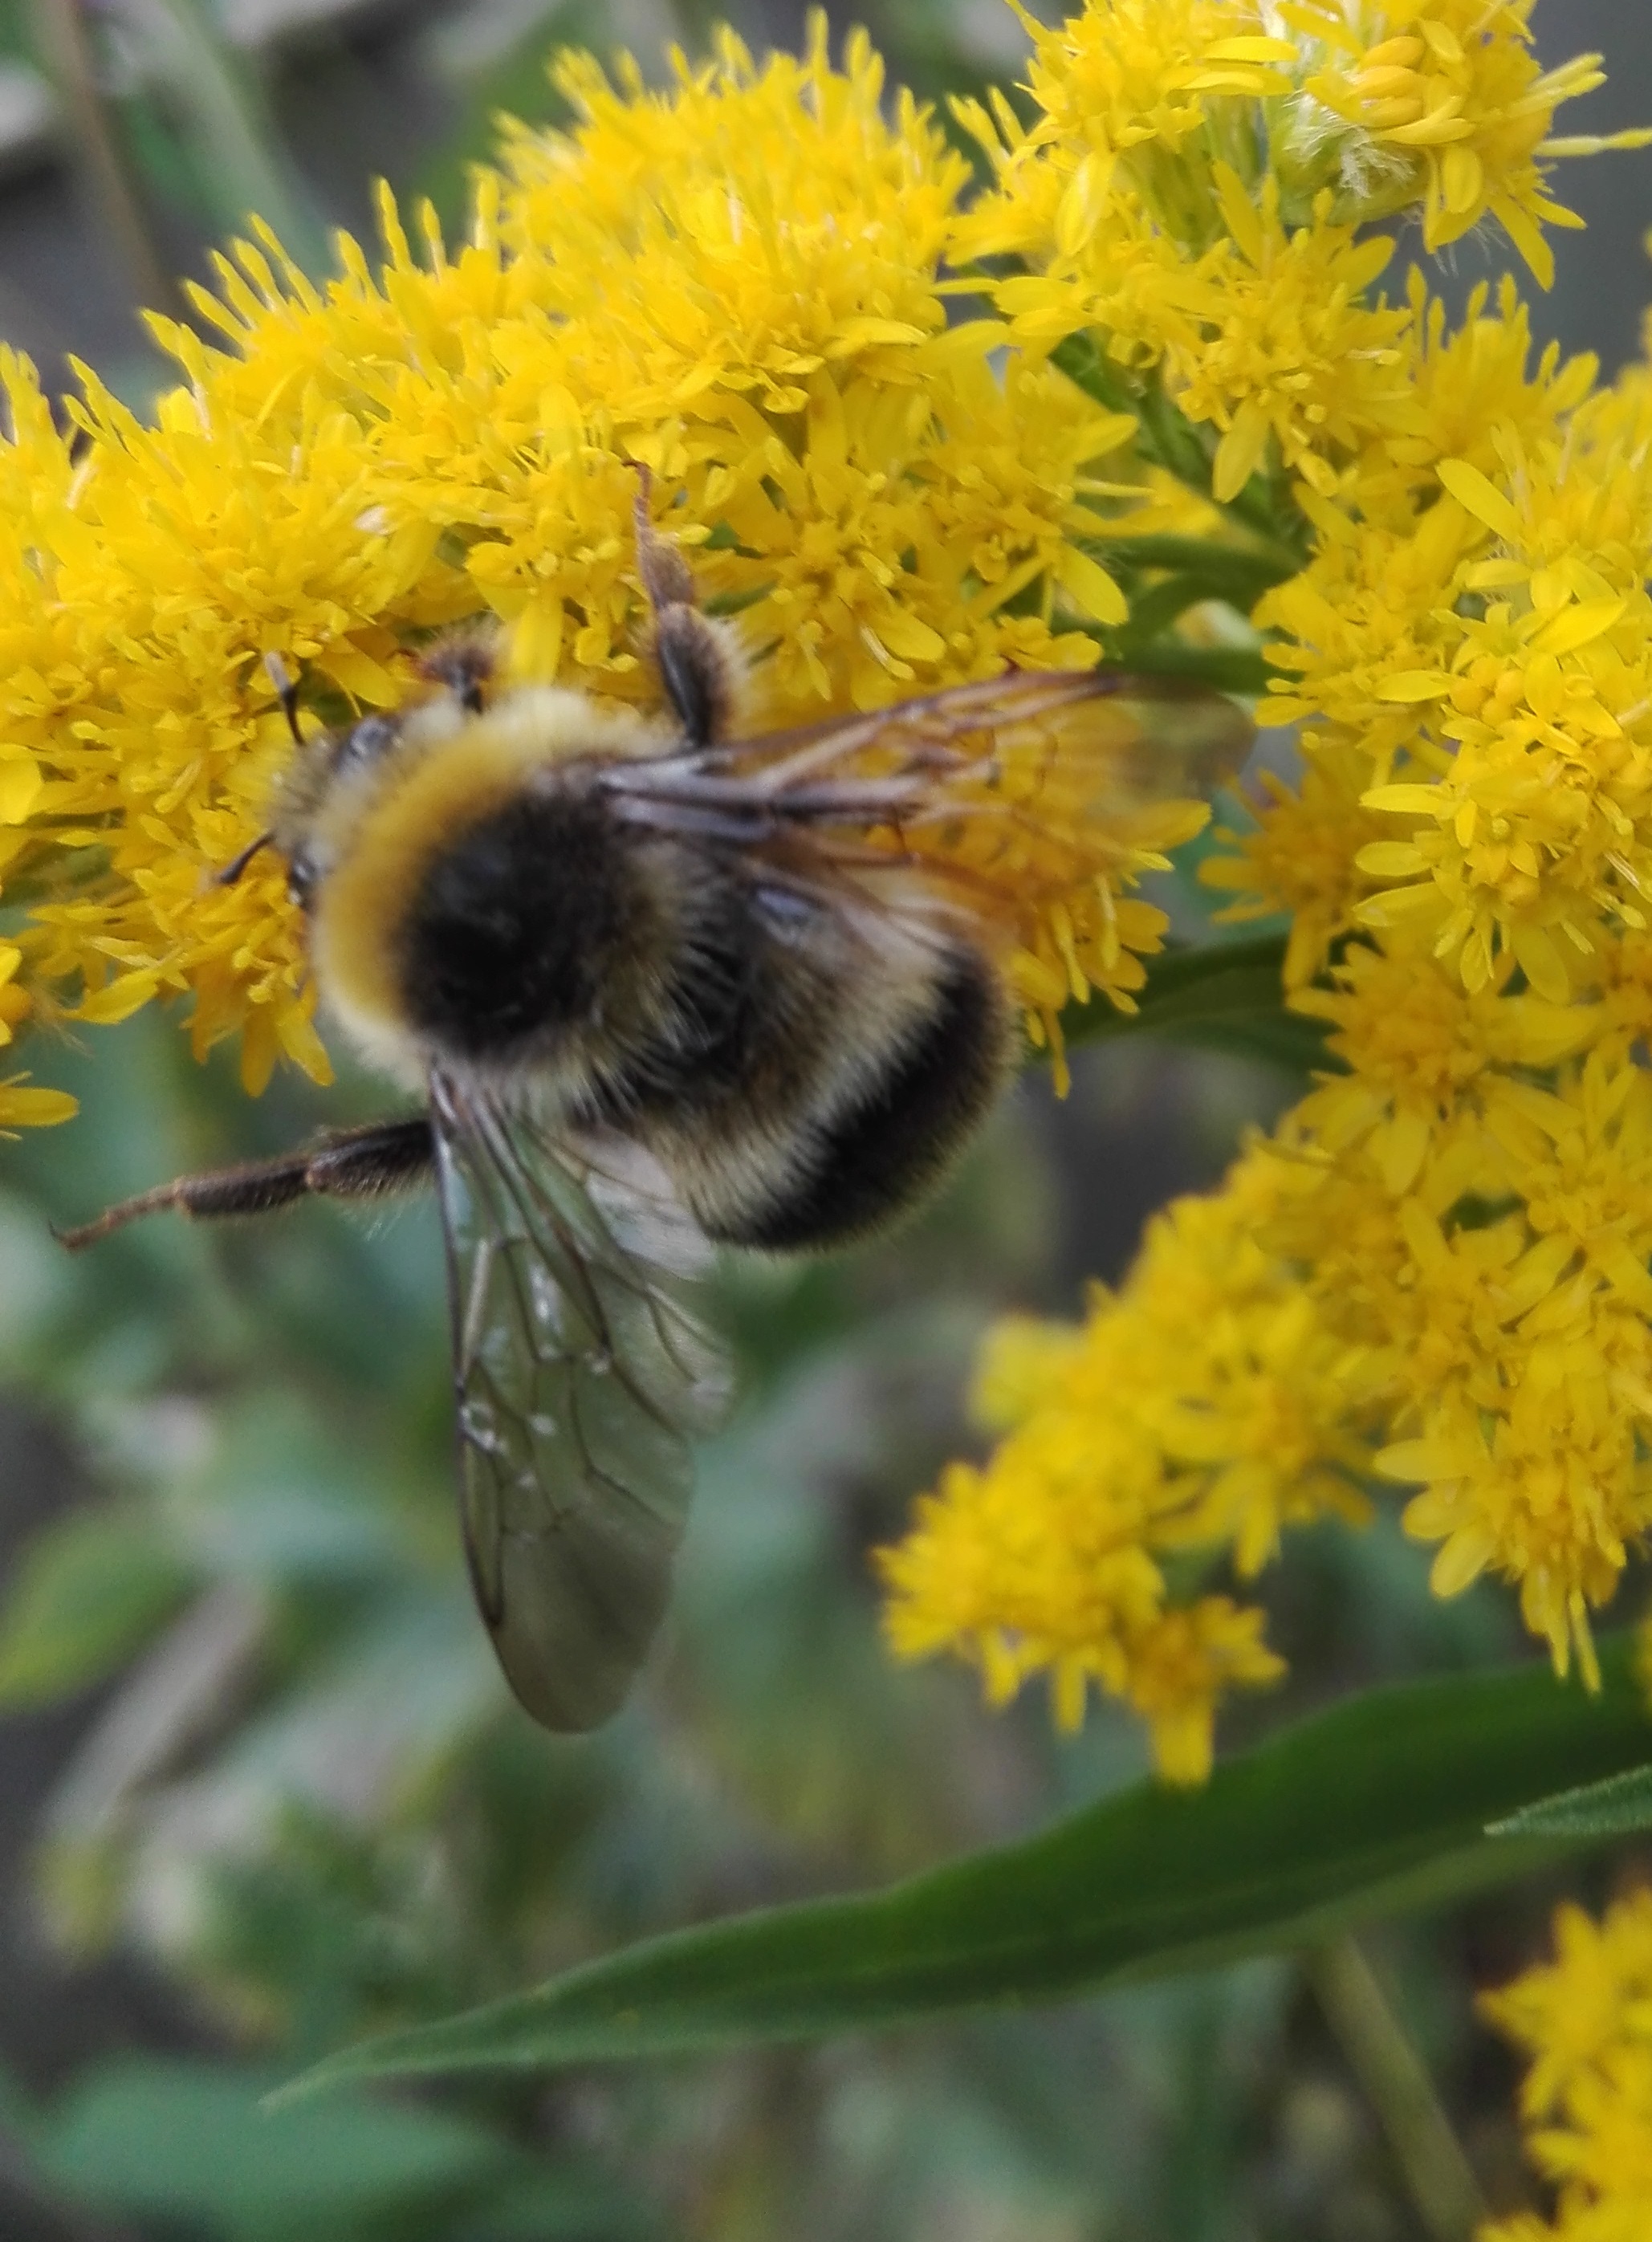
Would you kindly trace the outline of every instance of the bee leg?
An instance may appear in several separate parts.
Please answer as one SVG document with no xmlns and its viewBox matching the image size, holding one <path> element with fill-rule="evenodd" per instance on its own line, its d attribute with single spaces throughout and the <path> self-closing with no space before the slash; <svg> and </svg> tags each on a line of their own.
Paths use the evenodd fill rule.
<svg viewBox="0 0 1652 2242">
<path fill-rule="evenodd" d="M 433 1163 L 433 1142 L 428 1118 L 376 1124 L 331 1135 L 317 1144 L 274 1158 L 184 1177 L 115 1205 L 89 1224 L 55 1233 L 68 1251 L 79 1252 L 142 1216 L 171 1208 L 194 1218 L 246 1216 L 276 1211 L 312 1194 L 351 1198 L 373 1198 L 419 1185 L 429 1180 Z"/>
<path fill-rule="evenodd" d="M 425 648 L 418 664 L 419 675 L 428 681 L 447 688 L 468 715 L 482 714 L 488 689 L 497 667 L 498 650 L 494 634 L 489 630 L 471 626 L 443 633 Z"/>
<path fill-rule="evenodd" d="M 653 480 L 647 467 L 638 465 L 639 487 L 635 514 L 638 572 L 653 614 L 653 648 L 664 687 L 688 747 L 708 747 L 724 736 L 732 711 L 735 681 L 727 649 L 717 625 L 702 614 L 695 604 L 693 578 L 679 547 L 653 528 L 648 511 Z"/>
</svg>

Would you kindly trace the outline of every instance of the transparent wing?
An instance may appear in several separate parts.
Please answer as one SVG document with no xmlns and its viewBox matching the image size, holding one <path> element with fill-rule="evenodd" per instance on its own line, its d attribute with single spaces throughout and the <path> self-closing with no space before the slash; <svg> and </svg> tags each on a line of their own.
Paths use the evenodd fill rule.
<svg viewBox="0 0 1652 2242">
<path fill-rule="evenodd" d="M 1164 806 L 1183 800 L 1199 805 L 1241 766 L 1254 737 L 1251 716 L 1228 696 L 1186 681 L 1101 669 L 1081 672 L 1014 672 L 866 714 L 704 749 L 611 767 L 602 782 L 632 819 L 772 849 L 806 836 L 840 861 L 876 864 L 899 860 L 991 892 L 997 882 L 1021 904 L 1061 892 L 1145 836 L 1165 834 Z"/>
<path fill-rule="evenodd" d="M 624 1145 L 581 1148 L 554 1139 L 529 1119 L 436 1073 L 430 1083 L 438 1186 L 448 1257 L 464 1539 L 477 1601 L 511 1687 L 533 1717 L 554 1731 L 583 1731 L 602 1722 L 621 1703 L 661 1619 L 692 1487 L 691 1437 L 716 1420 L 728 1387 L 721 1352 L 678 1295 L 677 1281 L 705 1246 L 657 1177 Z"/>
</svg>

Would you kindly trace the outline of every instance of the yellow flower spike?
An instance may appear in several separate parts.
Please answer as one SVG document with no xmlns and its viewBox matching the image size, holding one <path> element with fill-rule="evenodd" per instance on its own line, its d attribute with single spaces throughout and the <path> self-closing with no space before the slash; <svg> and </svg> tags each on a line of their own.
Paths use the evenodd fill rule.
<svg viewBox="0 0 1652 2242">
<path fill-rule="evenodd" d="M 1279 15 L 1303 43 L 1296 78 L 1308 104 L 1292 180 L 1299 194 L 1334 179 L 1341 213 L 1368 220 L 1420 204 L 1425 246 L 1437 252 L 1490 216 L 1496 216 L 1543 285 L 1552 278 L 1552 262 L 1541 226 L 1575 222 L 1546 192 L 1548 164 L 1563 156 L 1595 151 L 1591 143 L 1556 139 L 1549 130 L 1556 107 L 1601 84 L 1600 57 L 1586 55 L 1545 73 L 1532 55 L 1528 0 L 1283 0 Z M 1645 144 L 1632 134 L 1615 144 Z"/>
<path fill-rule="evenodd" d="M 984 1664 L 993 1628 L 1009 1628 L 1023 1649 L 1021 1678 L 1048 1672 L 1061 1714 L 1071 1717 L 1084 1675 L 1147 1720 L 1161 1772 L 1171 1781 L 1198 1782 L 1208 1772 L 1212 1721 L 1218 1701 L 1231 1688 L 1266 1686 L 1284 1669 L 1260 1641 L 1260 1616 L 1216 1597 L 1186 1607 L 1168 1601 L 1158 1561 L 1173 1551 L 1229 1548 L 1254 1564 L 1273 1547 L 1282 1520 L 1360 1511 L 1351 1480 L 1365 1453 L 1345 1423 L 1350 1392 L 1346 1346 L 1329 1333 L 1290 1270 L 1257 1240 L 1293 1179 L 1285 1165 L 1265 1158 L 1239 1170 L 1222 1198 L 1180 1201 L 1152 1224 L 1143 1258 L 1120 1295 L 1098 1295 L 1082 1328 L 1012 1323 L 992 1340 L 983 1365 L 984 1397 L 1008 1434 L 984 1470 L 954 1466 L 917 1509 L 911 1534 L 881 1557 L 890 1637 L 899 1655 L 924 1656 L 946 1648 Z"/>
<path fill-rule="evenodd" d="M 1150 499 L 1129 460 L 1116 482 L 1097 473 L 1132 441 L 1134 420 L 1093 406 L 1044 366 L 995 366 L 1002 326 L 946 326 L 940 261 L 969 172 L 929 116 L 904 96 L 885 104 L 882 64 L 860 36 L 835 69 L 817 23 L 806 57 L 755 63 L 732 38 L 661 92 L 574 57 L 561 66 L 576 120 L 565 134 L 510 134 L 503 172 L 483 175 L 468 239 L 448 245 L 426 207 L 409 221 L 379 192 L 380 261 L 341 237 L 339 277 L 320 289 L 302 278 L 262 225 L 217 264 L 218 293 L 203 300 L 222 348 L 172 325 L 158 329 L 185 377 L 145 426 L 88 375 L 74 413 L 88 447 L 76 466 L 22 365 L 3 362 L 15 433 L 0 449 L 7 654 L 0 698 L 0 854 L 14 828 L 31 850 L 97 847 L 105 871 L 35 910 L 30 972 L 84 1019 L 114 1018 L 160 995 L 189 997 L 195 1048 L 239 1034 L 249 1088 L 283 1058 L 324 1075 L 296 922 L 275 867 L 215 889 L 208 876 L 259 830 L 288 745 L 260 661 L 278 650 L 312 691 L 361 708 L 393 704 L 408 688 L 407 648 L 433 628 L 490 611 L 508 622 L 511 669 L 635 700 L 651 693 L 630 521 L 638 459 L 668 488 L 702 594 L 742 612 L 765 722 L 779 725 L 1002 670 L 1090 664 L 1098 644 L 1080 625 L 1125 619 L 1123 594 L 1084 545 Z M 1028 913 L 1026 952 L 1126 1004 L 1165 920 L 1118 896 L 1191 826 L 1187 809 L 1165 814 L 1076 874 L 1081 890 L 1058 926 Z"/>
<path fill-rule="evenodd" d="M 1562 1904 L 1553 1919 L 1555 1957 L 1479 2001 L 1481 2013 L 1528 2061 L 1519 2098 L 1529 2158 L 1543 2178 L 1560 2191 L 1555 2225 L 1522 2214 L 1481 2229 L 1482 2242 L 1635 2242 L 1652 2219 L 1652 1900 L 1637 1890 L 1612 1903 L 1597 1923 L 1574 1903 Z"/>
</svg>

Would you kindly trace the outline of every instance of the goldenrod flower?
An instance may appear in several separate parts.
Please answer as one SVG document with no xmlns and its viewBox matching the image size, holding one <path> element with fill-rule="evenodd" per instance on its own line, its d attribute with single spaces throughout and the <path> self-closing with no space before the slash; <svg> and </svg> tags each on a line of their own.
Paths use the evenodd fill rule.
<svg viewBox="0 0 1652 2242">
<path fill-rule="evenodd" d="M 968 168 L 903 91 L 884 121 L 883 65 L 862 32 L 850 37 L 841 75 L 829 64 L 824 17 L 815 17 L 806 57 L 771 57 L 759 72 L 732 33 L 718 34 L 715 62 L 696 69 L 675 55 L 674 85 L 650 94 L 633 63 L 622 61 L 618 91 L 590 57 L 562 57 L 553 76 L 581 120 L 571 135 L 507 127 L 501 158 L 509 181 L 500 227 L 507 245 L 534 272 L 534 300 L 569 322 L 568 363 L 575 395 L 609 403 L 616 419 L 702 408 L 708 392 L 729 390 L 776 413 L 800 410 L 808 378 L 823 366 L 917 387 L 948 351 L 936 273 Z"/>
<path fill-rule="evenodd" d="M 1421 426 L 1404 375 L 1408 308 L 1367 302 L 1366 292 L 1390 259 L 1392 244 L 1331 222 L 1328 196 L 1294 229 L 1282 220 L 1277 180 L 1265 177 L 1255 193 L 1229 164 L 1215 159 L 1205 175 L 1220 231 L 1195 254 L 1156 225 L 1132 189 L 1116 187 L 1112 209 L 1097 213 L 1097 232 L 1047 257 L 1041 272 L 1001 280 L 994 292 L 1015 336 L 1031 346 L 1046 346 L 1074 329 L 1091 326 L 1105 332 L 1111 354 L 1130 367 L 1153 369 L 1183 413 L 1220 432 L 1211 473 L 1218 500 L 1235 498 L 1274 442 L 1286 466 L 1322 493 L 1335 490 L 1339 461 L 1380 433 L 1398 434 Z"/>
<path fill-rule="evenodd" d="M 939 262 L 968 170 L 910 98 L 884 116 L 881 64 L 861 38 L 834 70 L 818 25 L 809 56 L 755 65 L 734 37 L 661 94 L 574 59 L 561 73 L 581 118 L 567 134 L 508 136 L 503 171 L 480 179 L 471 238 L 450 252 L 425 211 L 417 252 L 386 198 L 382 266 L 341 238 L 341 277 L 318 289 L 263 235 L 218 264 L 218 293 L 195 298 L 225 347 L 156 320 L 185 377 L 144 426 L 89 376 L 75 413 L 87 448 L 73 461 L 23 365 L 6 362 L 14 440 L 0 452 L 7 657 L 0 693 L 0 817 L 19 826 L 20 851 L 77 865 L 31 912 L 30 970 L 84 1021 L 116 1021 L 158 996 L 187 995 L 197 1048 L 239 1034 L 244 1081 L 256 1091 L 282 1053 L 321 1079 L 328 1071 L 280 868 L 260 859 L 229 889 L 209 876 L 259 829 L 287 745 L 261 657 L 280 654 L 325 715 L 396 701 L 410 685 L 409 649 L 434 626 L 486 613 L 504 620 L 514 670 L 632 699 L 653 690 L 638 651 L 646 624 L 630 531 L 638 461 L 652 465 L 705 597 L 742 615 L 762 719 L 778 724 L 1023 666 L 1086 666 L 1126 606 L 1105 567 L 1082 547 L 1132 502 L 1106 464 L 1134 435 L 1131 416 L 1099 408 L 1044 366 L 991 366 L 1001 328 L 945 326 Z M 1030 1007 L 1047 1019 L 1073 991 L 1104 986 L 1125 1002 L 1165 921 L 1122 891 L 1191 827 L 1186 806 L 1076 872 L 1071 900 L 1029 922 L 1018 972 Z"/>
<path fill-rule="evenodd" d="M 1530 2061 L 1520 2094 L 1530 2161 L 1558 2193 L 1553 2223 L 1523 2214 L 1481 2228 L 1477 2242 L 1632 2242 L 1652 2228 L 1652 1895 L 1638 1890 L 1615 1903 L 1597 1923 L 1575 1905 L 1563 1903 L 1554 1917 L 1555 1958 L 1481 2000 L 1481 2011 Z"/>
<path fill-rule="evenodd" d="M 1168 1609 L 1131 1641 L 1126 1695 L 1132 1708 L 1147 1725 L 1156 1767 L 1165 1781 L 1190 1786 L 1205 1781 L 1212 1765 L 1214 1713 L 1222 1696 L 1234 1687 L 1263 1687 L 1281 1678 L 1286 1663 L 1263 1642 L 1265 1615 L 1258 1609 L 1239 1607 L 1227 1597 L 1209 1595 L 1185 1608 Z"/>
<path fill-rule="evenodd" d="M 1646 143 L 1645 132 L 1561 142 L 1548 137 L 1555 109 L 1602 83 L 1599 56 L 1581 55 L 1548 73 L 1531 54 L 1528 0 L 1279 0 L 1278 20 L 1302 38 L 1308 70 L 1299 78 L 1302 97 L 1290 127 L 1293 153 L 1312 181 L 1334 165 L 1343 195 L 1368 218 L 1421 202 L 1425 245 L 1432 252 L 1459 238 L 1489 215 L 1498 218 L 1542 285 L 1551 284 L 1555 265 L 1541 226 L 1577 226 L 1581 221 L 1548 196 L 1544 158 Z"/>
<path fill-rule="evenodd" d="M 1236 891 L 1237 899 L 1215 915 L 1219 923 L 1244 923 L 1286 912 L 1292 919 L 1283 979 L 1293 990 L 1321 970 L 1332 943 L 1353 926 L 1356 904 L 1372 887 L 1359 870 L 1359 853 L 1376 835 L 1379 820 L 1360 803 L 1369 776 L 1369 763 L 1358 750 L 1326 748 L 1315 755 L 1294 790 L 1271 771 L 1261 774 L 1253 829 L 1243 832 L 1219 827 L 1218 836 L 1238 853 L 1209 856 L 1199 866 L 1200 883 L 1219 891 Z"/>
<path fill-rule="evenodd" d="M 1204 131 L 1212 102 L 1239 97 L 1262 99 L 1288 92 L 1297 50 L 1291 40 L 1266 35 L 1263 8 L 1249 0 L 1105 0 L 1051 29 L 1016 7 L 1034 43 L 1028 86 L 1042 113 L 1029 138 L 1030 147 L 1051 149 L 1064 165 L 1081 164 L 1085 156 L 1127 156 L 1145 165 L 1160 151 L 1174 157 Z"/>
<path fill-rule="evenodd" d="M 1120 1295 L 1098 1294 L 1082 1332 L 1016 1322 L 991 1346 L 983 1364 L 980 1400 L 991 1420 L 1011 1428 L 985 1469 L 955 1464 L 918 1508 L 912 1534 L 882 1556 L 891 1644 L 905 1657 L 950 1649 L 977 1661 L 995 1702 L 1038 1673 L 1048 1674 L 1058 1720 L 1077 1725 L 1090 1682 L 1132 1704 L 1148 1721 L 1159 1770 L 1172 1781 L 1199 1781 L 1208 1769 L 1215 1704 L 1224 1687 L 1269 1682 L 1283 1669 L 1261 1641 L 1261 1614 L 1219 1597 L 1177 1602 L 1164 1568 L 1172 1554 L 1231 1550 L 1241 1574 L 1255 1573 L 1274 1551 L 1282 1527 L 1332 1512 L 1358 1517 L 1364 1507 L 1353 1480 L 1365 1457 L 1348 1425 L 1347 1348 L 1326 1332 L 1293 1273 L 1258 1240 L 1288 1178 L 1279 1162 L 1263 1158 L 1241 1173 L 1226 1198 L 1179 1201 L 1152 1225 L 1143 1258 Z"/>
<path fill-rule="evenodd" d="M 1506 1069 L 1549 1069 L 1588 1039 L 1593 1022 L 1575 1007 L 1550 1004 L 1530 994 L 1467 993 L 1421 943 L 1402 933 L 1381 946 L 1351 945 L 1328 977 L 1331 986 L 1299 989 L 1291 999 L 1294 1010 L 1329 1024 L 1328 1049 L 1349 1071 L 1330 1078 L 1296 1109 L 1295 1124 L 1333 1155 L 1363 1145 L 1391 1194 L 1403 1194 L 1414 1182 L 1430 1150 L 1455 1129 L 1498 1125 Z"/>
<path fill-rule="evenodd" d="M 17 984 L 15 977 L 23 962 L 23 953 L 16 944 L 0 943 L 0 1045 L 12 1041 L 17 1025 L 28 1017 L 33 1006 L 26 990 Z"/>
<path fill-rule="evenodd" d="M 1329 191 L 1338 223 L 1365 223 L 1420 205 L 1426 247 L 1437 252 L 1491 215 L 1500 221 L 1544 286 L 1554 265 L 1541 228 L 1580 223 L 1546 191 L 1552 159 L 1645 143 L 1645 132 L 1556 140 L 1549 132 L 1556 108 L 1602 83 L 1599 56 L 1583 55 L 1545 73 L 1532 55 L 1527 0 L 1092 0 L 1078 17 L 1053 30 L 1031 23 L 1036 50 L 1027 86 L 1043 114 L 1024 132 L 1003 107 L 991 120 L 977 104 L 966 117 L 1000 167 L 1002 191 L 966 222 L 971 249 L 1071 253 L 1105 224 L 1116 180 L 1125 181 L 1183 247 L 1206 247 L 1217 222 L 1211 158 L 1259 140 L 1296 220 Z"/>
<path fill-rule="evenodd" d="M 26 1074 L 0 1080 L 0 1133 L 9 1134 L 19 1128 L 54 1125 L 72 1118 L 77 1110 L 77 1101 L 67 1093 L 50 1088 L 29 1086 Z"/>
</svg>

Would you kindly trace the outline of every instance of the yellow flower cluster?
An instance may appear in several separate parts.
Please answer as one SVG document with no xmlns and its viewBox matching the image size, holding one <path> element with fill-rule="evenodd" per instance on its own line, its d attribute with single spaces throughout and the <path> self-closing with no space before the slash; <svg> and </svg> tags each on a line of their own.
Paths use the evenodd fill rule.
<svg viewBox="0 0 1652 2242">
<path fill-rule="evenodd" d="M 1548 196 L 1542 158 L 1642 144 L 1642 134 L 1552 139 L 1548 131 L 1555 106 L 1602 84 L 1598 56 L 1580 56 L 1551 72 L 1541 72 L 1530 51 L 1531 0 L 1281 0 L 1278 19 L 1299 38 L 1308 69 L 1299 80 L 1303 101 L 1292 123 L 1301 172 L 1309 189 L 1333 168 L 1340 197 L 1372 217 L 1422 202 L 1425 245 L 1431 252 L 1462 237 L 1488 215 L 1499 220 L 1541 285 L 1549 285 L 1555 267 L 1541 225 L 1577 226 L 1581 221 Z"/>
<path fill-rule="evenodd" d="M 1520 2097 L 1528 2153 L 1537 2171 L 1558 2192 L 1553 2221 L 1522 2213 L 1479 2228 L 1476 2242 L 1637 2242 L 1652 2230 L 1652 1895 L 1642 1890 L 1613 1904 L 1598 1923 L 1574 1905 L 1561 1906 L 1555 1919 L 1555 1958 L 1482 2000 L 1483 2013 L 1531 2060 Z"/>
<path fill-rule="evenodd" d="M 1552 140 L 1555 107 L 1602 82 L 1595 56 L 1543 74 L 1530 53 L 1529 0 L 1098 0 L 1053 30 L 1032 23 L 1034 123 L 1023 128 L 1006 103 L 964 104 L 961 113 L 993 164 L 997 187 L 966 214 L 957 232 L 963 253 L 1013 257 L 1032 269 L 1001 279 L 996 299 L 1019 339 L 1046 344 L 1093 328 L 1118 367 L 1150 376 L 1190 420 L 1219 432 L 1212 465 L 1215 495 L 1231 500 L 1271 456 L 1319 492 L 1333 493 L 1342 463 L 1373 439 L 1407 437 L 1420 426 L 1404 309 L 1369 297 L 1394 247 L 1369 221 L 1420 209 L 1427 247 L 1437 250 L 1490 216 L 1500 220 L 1546 285 L 1553 267 L 1542 226 L 1579 223 L 1547 194 L 1545 158 L 1644 138 Z"/>
<path fill-rule="evenodd" d="M 996 1695 L 1046 1668 L 1070 1715 L 1086 1675 L 1130 1698 L 1140 1615 L 1207 1610 L 1159 1561 L 1171 1546 L 1248 1577 L 1288 1525 L 1354 1502 L 1362 1479 L 1411 1487 L 1406 1529 L 1436 1547 L 1434 1588 L 1451 1595 L 1487 1570 L 1507 1579 L 1557 1664 L 1595 1677 L 1589 1622 L 1652 1526 L 1652 373 L 1600 388 L 1593 362 L 1535 352 L 1514 283 L 1480 289 L 1454 322 L 1416 272 L 1393 300 L 1374 289 L 1394 245 L 1371 220 L 1414 209 L 1433 247 L 1490 213 L 1541 268 L 1541 224 L 1564 222 L 1541 185 L 1554 104 L 1597 81 L 1592 57 L 1543 76 L 1529 53 L 1527 6 L 1438 0 L 1284 0 L 1263 11 L 1236 0 L 1095 0 L 1077 20 L 1035 35 L 1033 124 L 969 112 L 996 161 L 997 187 L 963 223 L 967 247 L 1022 261 L 996 292 L 1014 333 L 1140 411 L 1145 445 L 1228 511 L 1224 546 L 1271 557 L 1278 580 L 1251 613 L 1279 677 L 1266 715 L 1299 728 L 1300 776 L 1265 780 L 1252 825 L 1202 870 L 1235 920 L 1288 914 L 1287 1001 L 1326 1031 L 1326 1071 L 1269 1142 L 1250 1146 L 1216 1199 L 1155 1224 L 1135 1272 L 1082 1326 L 1016 1339 L 1021 1409 L 988 1461 L 949 1473 L 888 1563 L 891 1640 L 909 1653 L 945 1646 L 980 1662 Z M 1185 1730 L 1156 1721 L 1160 1768 L 1183 1778 L 1203 1769 L 1216 1690 L 1262 1672 L 1259 1614 L 1222 1606 L 1249 1662 L 1185 1680 Z"/>
<path fill-rule="evenodd" d="M 1276 1551 L 1281 1529 L 1333 1512 L 1358 1519 L 1365 1508 L 1352 1478 L 1368 1455 L 1349 1426 L 1350 1389 L 1343 1347 L 1326 1332 L 1303 1285 L 1259 1242 L 1291 1180 L 1279 1162 L 1259 1159 L 1244 1167 L 1221 1198 L 1179 1201 L 1154 1220 L 1131 1279 L 1117 1297 L 1098 1291 L 1081 1331 L 1012 1321 L 995 1333 L 982 1366 L 977 1401 L 984 1421 L 1006 1434 L 987 1468 L 952 1465 L 900 1547 L 882 1553 L 893 1645 L 904 1656 L 950 1648 L 977 1661 L 994 1701 L 1008 1699 L 1028 1675 L 1047 1672 L 1060 1725 L 1078 1726 L 1090 1681 L 1131 1704 L 1147 1721 L 1159 1769 L 1174 1781 L 1199 1782 L 1210 1770 L 1215 1702 L 1228 1687 L 1266 1684 L 1284 1669 L 1261 1641 L 1261 1615 L 1217 1593 L 1176 1602 L 1169 1577 L 1230 1550 L 1240 1577 L 1252 1576 Z"/>
<path fill-rule="evenodd" d="M 483 614 L 503 619 L 516 672 L 629 699 L 652 693 L 631 526 L 638 462 L 648 464 L 706 600 L 743 618 L 762 720 L 780 725 L 1021 666 L 1089 667 L 1125 601 L 1087 544 L 1146 494 L 1107 476 L 1135 423 L 1093 402 L 1039 359 L 998 363 L 997 323 L 946 324 L 940 268 L 969 169 L 908 97 L 885 112 L 881 64 L 859 37 L 835 70 L 818 23 L 809 55 L 755 65 L 733 37 L 661 92 L 574 58 L 560 73 L 579 121 L 567 134 L 509 134 L 501 169 L 481 178 L 469 239 L 450 254 L 426 212 L 417 251 L 386 199 L 382 269 L 342 238 L 340 277 L 318 288 L 265 235 L 219 262 L 218 293 L 194 298 L 223 346 L 156 319 L 185 378 L 143 426 L 88 374 L 72 439 L 57 430 L 26 366 L 5 361 L 12 440 L 0 447 L 0 864 L 10 878 L 23 987 L 79 1021 L 117 1021 L 157 996 L 187 995 L 197 1049 L 238 1034 L 245 1084 L 259 1090 L 281 1053 L 322 1079 L 327 1065 L 280 867 L 260 858 L 232 889 L 210 878 L 260 827 L 287 743 L 262 657 L 283 657 L 319 721 L 400 699 L 413 681 L 409 652 L 435 627 Z M 1119 893 L 1201 817 L 1184 804 L 1141 826 L 1049 915 L 1029 914 L 1017 971 L 1032 1010 L 1051 1018 L 1077 982 L 1128 999 L 1164 915 Z M 0 1122 L 57 1118 L 47 1092 L 0 1091 Z"/>
</svg>

